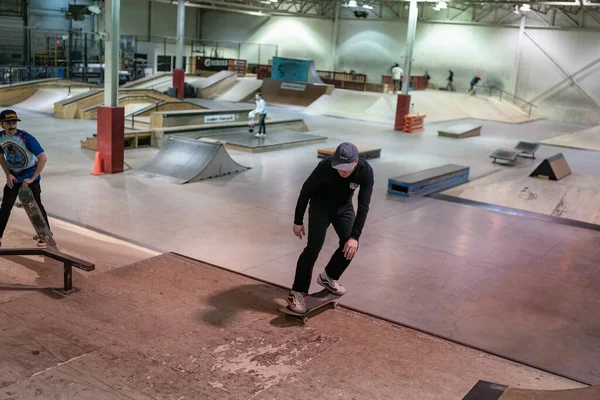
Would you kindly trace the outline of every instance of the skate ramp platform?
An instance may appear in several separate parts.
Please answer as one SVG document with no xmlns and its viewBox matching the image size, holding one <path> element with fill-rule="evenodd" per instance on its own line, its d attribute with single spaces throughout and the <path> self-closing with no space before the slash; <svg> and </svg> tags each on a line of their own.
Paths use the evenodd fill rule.
<svg viewBox="0 0 600 400">
<path fill-rule="evenodd" d="M 8 107 L 15 106 L 20 103 L 26 103 L 19 107 L 35 109 L 40 101 L 43 102 L 42 107 L 47 108 L 50 100 L 59 101 L 55 98 L 63 99 L 73 95 L 99 88 L 100 86 L 82 82 L 73 81 L 66 79 L 54 78 L 44 79 L 17 83 L 9 85 L 0 85 L 0 106 Z M 25 102 L 33 96 L 38 97 L 33 99 L 31 104 Z"/>
<path fill-rule="evenodd" d="M 532 217 L 544 220 L 559 221 L 569 225 L 584 226 L 590 229 L 600 230 L 600 177 L 572 173 L 558 181 L 529 177 L 530 173 L 536 169 L 533 159 L 530 164 L 502 170 L 437 194 L 433 197 L 466 204 L 470 204 L 490 209 L 505 209 L 517 214 L 525 212 Z"/>
<path fill-rule="evenodd" d="M 169 137 L 154 159 L 141 168 L 131 172 L 134 175 L 149 178 L 161 178 L 179 184 L 184 184 L 214 178 L 247 170 L 249 167 L 242 166 L 233 160 L 222 144 L 214 143 L 209 143 L 191 139 L 175 137 Z"/>
<path fill-rule="evenodd" d="M 214 99 L 235 85 L 238 79 L 236 71 L 220 71 L 208 77 L 189 82 L 196 90 L 196 97 L 210 99 Z"/>
<path fill-rule="evenodd" d="M 55 88 L 42 88 L 38 89 L 27 99 L 19 103 L 13 105 L 13 107 L 25 109 L 50 114 L 54 114 L 54 104 L 75 95 L 83 93 L 89 92 L 91 88 L 78 88 L 80 87 L 68 88 L 59 87 Z"/>
<path fill-rule="evenodd" d="M 328 137 L 292 131 L 268 131 L 265 137 L 256 138 L 253 133 L 249 133 L 246 129 L 246 131 L 224 135 L 219 135 L 218 137 L 202 138 L 199 140 L 211 143 L 219 143 L 230 149 L 254 153 L 264 152 L 284 149 L 319 143 L 326 141 Z"/>
<path fill-rule="evenodd" d="M 157 128 L 162 128 L 184 126 L 189 126 L 220 123 L 237 122 L 248 123 L 248 116 L 250 112 L 254 110 L 254 107 L 246 107 L 248 108 L 225 109 L 209 109 L 187 110 L 156 112 L 152 113 L 150 121 L 150 126 L 152 129 Z"/>
<path fill-rule="evenodd" d="M 254 95 L 260 91 L 263 81 L 258 79 L 246 77 L 238 77 L 236 83 L 232 86 L 220 94 L 216 99 L 220 101 L 237 102 L 248 101 L 253 99 Z"/>
<path fill-rule="evenodd" d="M 528 387 L 562 389 L 581 386 L 544 373 L 451 344 L 370 316 L 341 307 L 313 315 L 305 327 L 276 310 L 285 305 L 286 289 L 174 253 L 144 256 L 121 264 L 126 254 L 120 246 L 122 254 L 117 268 L 105 268 L 76 278 L 82 290 L 75 295 L 57 299 L 27 286 L 21 295 L 0 304 L 2 347 L 0 393 L 1 399 L 143 399 L 147 398 L 192 399 L 287 399 L 292 392 L 295 399 L 327 398 L 388 399 L 459 399 L 473 386 L 465 376 L 477 376 L 482 370 L 493 371 L 494 381 L 511 377 L 511 382 Z M 31 280 L 45 278 L 47 271 L 58 271 L 52 276 L 58 280 L 63 272 L 55 266 L 46 266 L 34 260 L 23 258 L 17 261 L 29 266 Z M 219 242 L 220 238 L 208 229 L 197 229 L 207 235 L 198 239 Z M 98 243 L 91 243 L 89 253 L 98 258 Z M 4 272 L 12 262 L 1 260 Z M 327 385 L 314 385 L 320 379 Z M 395 360 L 391 363 L 380 362 L 384 359 Z"/>
<path fill-rule="evenodd" d="M 461 400 L 596 400 L 600 399 L 600 386 L 593 386 L 569 389 L 555 390 L 549 390 L 529 389 L 509 387 L 501 384 L 480 380 L 474 386 Z"/>
<path fill-rule="evenodd" d="M 270 79 L 264 79 L 261 89 L 261 93 L 265 101 L 270 104 L 282 104 L 304 106 L 308 106 L 324 95 L 329 95 L 335 90 L 333 85 L 302 82 L 298 82 Z"/>
<path fill-rule="evenodd" d="M 481 135 L 481 131 L 482 125 L 478 124 L 456 124 L 458 125 L 453 125 L 447 128 L 442 129 L 438 130 L 438 136 L 451 138 L 458 139 L 472 137 Z"/>
<path fill-rule="evenodd" d="M 460 93 L 429 90 L 411 92 L 411 113 L 426 114 L 428 123 L 466 119 L 474 119 L 513 123 L 522 123 L 539 119 L 534 116 L 529 116 L 527 112 L 510 102 L 486 97 L 476 97 Z M 342 89 L 335 89 L 330 96 L 322 96 L 307 107 L 306 112 L 318 115 L 325 115 L 376 122 L 394 124 L 397 106 L 397 95 L 354 91 Z"/>
<path fill-rule="evenodd" d="M 561 147 L 581 149 L 589 150 L 600 151 L 600 125 L 594 127 L 573 133 L 558 136 L 541 141 L 543 144 Z"/>
<path fill-rule="evenodd" d="M 216 123 L 198 125 L 180 126 L 165 128 L 158 128 L 152 129 L 158 145 L 161 146 L 166 137 L 172 136 L 185 137 L 194 139 L 246 132 L 250 134 L 247 121 L 238 121 L 234 122 Z M 267 118 L 265 124 L 267 128 L 267 132 L 283 130 L 301 132 L 305 132 L 309 130 L 303 119 L 299 118 Z M 258 129 L 255 124 L 254 131 Z"/>
</svg>

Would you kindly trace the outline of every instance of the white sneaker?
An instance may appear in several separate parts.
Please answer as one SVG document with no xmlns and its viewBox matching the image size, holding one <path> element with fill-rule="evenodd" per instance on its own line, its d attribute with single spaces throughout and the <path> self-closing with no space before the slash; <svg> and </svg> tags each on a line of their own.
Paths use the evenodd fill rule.
<svg viewBox="0 0 600 400">
<path fill-rule="evenodd" d="M 256 138 L 260 138 L 262 134 L 261 133 L 257 133 L 253 136 Z"/>
<path fill-rule="evenodd" d="M 307 312 L 307 308 L 305 303 L 304 296 L 302 293 L 291 290 L 286 300 L 288 304 L 288 308 L 297 313 L 303 314 Z"/>
<path fill-rule="evenodd" d="M 324 270 L 317 278 L 317 283 L 324 287 L 333 294 L 338 295 L 342 295 L 346 293 L 346 290 L 339 282 L 328 277 Z"/>
</svg>

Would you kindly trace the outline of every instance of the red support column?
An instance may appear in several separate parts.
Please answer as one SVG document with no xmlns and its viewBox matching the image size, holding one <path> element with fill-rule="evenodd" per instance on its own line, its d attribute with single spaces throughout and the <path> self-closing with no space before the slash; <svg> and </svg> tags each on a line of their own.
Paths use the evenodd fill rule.
<svg viewBox="0 0 600 400">
<path fill-rule="evenodd" d="M 184 97 L 184 81 L 185 71 L 182 69 L 174 69 L 173 72 L 173 87 L 176 88 L 177 92 L 177 97 L 181 99 L 185 98 Z"/>
<path fill-rule="evenodd" d="M 123 172 L 124 168 L 124 107 L 113 107 L 99 106 L 97 109 L 97 149 L 103 164 L 105 173 L 110 174 Z"/>
<path fill-rule="evenodd" d="M 407 95 L 399 94 L 398 97 L 396 114 L 395 119 L 395 123 L 394 130 L 402 130 L 404 125 L 404 116 L 410 113 L 410 102 L 411 96 Z"/>
</svg>

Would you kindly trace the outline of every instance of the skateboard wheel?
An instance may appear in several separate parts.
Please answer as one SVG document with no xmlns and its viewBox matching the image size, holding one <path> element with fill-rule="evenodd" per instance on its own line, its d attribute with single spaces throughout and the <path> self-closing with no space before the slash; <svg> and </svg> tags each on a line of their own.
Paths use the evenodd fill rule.
<svg viewBox="0 0 600 400">
<path fill-rule="evenodd" d="M 31 203 L 29 203 L 28 206 L 30 209 L 33 208 L 33 204 Z"/>
<path fill-rule="evenodd" d="M 338 308 L 338 303 L 333 303 L 333 308 L 336 309 Z"/>
<path fill-rule="evenodd" d="M 305 316 L 302 320 L 303 324 L 306 324 L 308 322 L 308 318 L 306 317 Z"/>
</svg>

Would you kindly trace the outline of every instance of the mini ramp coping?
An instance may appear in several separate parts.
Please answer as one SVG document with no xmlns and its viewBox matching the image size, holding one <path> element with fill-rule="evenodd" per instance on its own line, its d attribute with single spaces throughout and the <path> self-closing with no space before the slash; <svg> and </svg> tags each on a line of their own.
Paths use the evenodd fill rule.
<svg viewBox="0 0 600 400">
<path fill-rule="evenodd" d="M 162 178 L 180 184 L 184 184 L 231 174 L 251 169 L 241 165 L 233 160 L 222 144 L 204 142 L 192 139 L 177 137 L 169 137 L 154 159 L 131 174 L 149 178 Z"/>
</svg>

